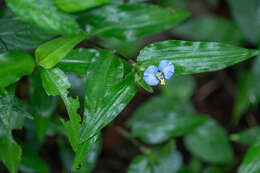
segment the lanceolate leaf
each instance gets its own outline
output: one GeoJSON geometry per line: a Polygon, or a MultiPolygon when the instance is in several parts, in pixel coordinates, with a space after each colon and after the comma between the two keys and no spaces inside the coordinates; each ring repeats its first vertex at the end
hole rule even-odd
{"type": "Polygon", "coordinates": [[[122,60],[114,56],[110,53],[107,53],[107,56],[103,56],[98,58],[90,67],[87,74],[86,88],[85,107],[83,127],[81,134],[81,143],[87,140],[98,132],[115,118],[129,102],[135,94],[136,88],[134,82],[134,73],[128,74],[123,80],[124,74],[124,68],[122,60]]]}
{"type": "Polygon", "coordinates": [[[259,54],[259,50],[251,50],[230,45],[226,44],[209,42],[195,42],[185,41],[171,40],[169,41],[157,42],[149,45],[142,50],[139,55],[137,60],[138,64],[142,65],[146,67],[150,65],[158,65],[161,60],[171,60],[175,67],[175,74],[183,75],[186,74],[191,74],[203,72],[207,72],[219,70],[230,66],[254,56],[259,54]]]}
{"type": "Polygon", "coordinates": [[[26,53],[21,51],[12,51],[1,54],[0,55],[0,87],[4,88],[5,87],[11,84],[16,82],[22,77],[25,75],[28,75],[32,73],[34,69],[34,65],[35,65],[33,57],[32,57],[26,53]]]}
{"type": "Polygon", "coordinates": [[[81,119],[79,114],[77,112],[80,106],[78,98],[76,99],[69,97],[68,96],[68,89],[69,89],[71,85],[65,73],[58,68],[53,68],[55,69],[43,70],[41,74],[44,89],[48,95],[59,96],[62,98],[67,109],[70,119],[69,121],[62,120],[63,123],[66,129],[69,139],[74,151],[77,151],[77,145],[79,140],[80,134],[80,130],[81,126],[80,123],[81,119]]]}
{"type": "Polygon", "coordinates": [[[44,42],[49,40],[55,35],[46,32],[38,28],[19,20],[12,19],[8,18],[9,19],[1,19],[0,22],[0,37],[6,45],[9,50],[18,50],[16,49],[23,50],[28,50],[33,49],[37,47],[44,42]]]}
{"type": "Polygon", "coordinates": [[[53,1],[51,0],[6,0],[7,4],[10,9],[21,19],[25,21],[35,25],[41,28],[54,33],[57,34],[76,34],[79,32],[79,28],[77,23],[72,16],[71,16],[60,10],[55,6],[53,1]]]}
{"type": "Polygon", "coordinates": [[[141,138],[143,141],[154,144],[163,142],[173,137],[181,136],[190,132],[205,122],[206,119],[203,117],[195,115],[193,112],[189,111],[189,102],[173,101],[175,100],[162,97],[155,97],[146,103],[136,111],[127,123],[127,124],[131,129],[131,133],[135,136],[141,138]]]}
{"type": "Polygon", "coordinates": [[[188,150],[197,157],[207,162],[218,164],[226,164],[230,163],[233,159],[233,152],[228,140],[227,136],[223,128],[216,123],[215,121],[211,120],[209,120],[193,132],[186,136],[184,139],[185,144],[188,150]]]}
{"type": "Polygon", "coordinates": [[[56,5],[63,10],[67,12],[76,12],[85,10],[91,8],[106,4],[110,2],[109,0],[77,0],[55,0],[56,5]]]}
{"type": "Polygon", "coordinates": [[[246,154],[244,159],[241,165],[238,170],[238,173],[256,173],[260,172],[260,140],[258,140],[255,144],[251,146],[246,154]]]}
{"type": "Polygon", "coordinates": [[[96,35],[102,38],[116,38],[120,40],[127,41],[132,41],[145,35],[155,34],[171,28],[185,19],[189,16],[189,13],[185,11],[174,9],[167,9],[149,4],[129,4],[125,5],[112,5],[103,7],[84,14],[80,16],[78,20],[81,25],[92,35],[96,35]]]}
{"type": "Polygon", "coordinates": [[[84,39],[86,38],[86,33],[82,32],[80,34],[67,36],[61,37],[50,41],[43,44],[39,47],[37,49],[35,53],[38,63],[46,69],[51,68],[54,66],[63,58],[80,42],[84,39]]]}

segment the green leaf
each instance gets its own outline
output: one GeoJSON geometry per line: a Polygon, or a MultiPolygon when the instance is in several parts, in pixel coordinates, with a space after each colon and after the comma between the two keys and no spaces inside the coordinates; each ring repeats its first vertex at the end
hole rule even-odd
{"type": "Polygon", "coordinates": [[[88,68],[91,63],[93,58],[96,58],[100,56],[103,56],[104,52],[105,51],[100,51],[95,49],[91,49],[79,48],[81,49],[76,49],[71,51],[67,56],[60,60],[60,61],[57,65],[59,68],[66,72],[72,72],[78,75],[80,75],[85,76],[87,72],[88,68]]]}
{"type": "Polygon", "coordinates": [[[259,44],[260,38],[260,30],[259,32],[260,23],[258,22],[260,18],[259,7],[260,9],[260,1],[256,0],[245,1],[243,0],[228,0],[232,14],[237,23],[249,41],[254,44],[259,44]]]}
{"type": "Polygon", "coordinates": [[[20,170],[27,173],[35,173],[33,172],[42,173],[49,173],[50,171],[47,165],[39,156],[37,152],[33,150],[30,146],[26,145],[27,144],[20,143],[23,152],[22,159],[20,167],[20,170]]]}
{"type": "Polygon", "coordinates": [[[76,99],[69,97],[68,96],[68,89],[69,89],[71,85],[65,73],[58,68],[53,68],[55,69],[43,70],[41,73],[42,80],[43,84],[43,87],[48,95],[59,96],[62,98],[68,112],[70,120],[66,121],[62,120],[63,125],[65,126],[68,137],[74,151],[77,151],[77,147],[80,135],[80,133],[81,123],[80,125],[81,118],[77,111],[79,109],[80,105],[78,98],[76,99]]]}
{"type": "Polygon", "coordinates": [[[184,138],[185,145],[190,152],[197,157],[207,162],[217,164],[225,164],[230,163],[233,159],[233,152],[228,140],[225,130],[213,120],[209,120],[193,132],[188,135],[184,138]]]}
{"type": "Polygon", "coordinates": [[[85,107],[84,116],[83,127],[81,134],[81,143],[87,140],[100,131],[104,127],[108,124],[119,114],[132,98],[136,92],[136,88],[134,82],[134,74],[132,73],[128,74],[124,79],[124,74],[125,70],[123,61],[110,52],[104,50],[104,55],[91,61],[93,62],[89,68],[87,74],[86,86],[85,107]]]}
{"type": "MultiPolygon", "coordinates": [[[[96,164],[97,161],[100,154],[102,145],[102,141],[100,137],[98,137],[96,141],[92,146],[90,149],[88,154],[86,156],[85,154],[84,160],[82,166],[75,172],[80,173],[91,173],[91,171],[95,168],[96,164]]],[[[71,151],[65,144],[64,139],[63,141],[60,137],[61,141],[60,139],[58,142],[60,149],[60,156],[62,161],[63,167],[66,171],[64,172],[71,172],[72,162],[74,155],[71,151]]]]}
{"type": "Polygon", "coordinates": [[[259,139],[255,144],[251,146],[246,154],[244,159],[238,170],[238,173],[256,173],[260,172],[260,144],[259,139]]]}
{"type": "Polygon", "coordinates": [[[241,45],[242,42],[243,44],[244,39],[243,35],[239,29],[233,21],[220,17],[212,15],[204,15],[199,17],[193,18],[186,22],[178,26],[174,29],[172,33],[178,36],[185,37],[183,38],[199,41],[206,41],[223,42],[232,44],[241,45]]]}
{"type": "Polygon", "coordinates": [[[34,64],[34,59],[29,55],[28,54],[21,51],[11,51],[6,53],[0,54],[0,87],[4,88],[11,84],[16,82],[22,77],[25,75],[28,75],[32,73],[33,72],[35,63],[34,64]]]}
{"type": "Polygon", "coordinates": [[[236,134],[232,134],[231,136],[231,140],[237,142],[247,145],[253,145],[257,140],[260,136],[259,137],[260,131],[260,126],[258,126],[248,129],[245,130],[241,132],[236,134]]]}
{"type": "Polygon", "coordinates": [[[51,39],[54,35],[46,32],[22,21],[8,18],[8,19],[3,18],[5,19],[0,19],[0,37],[6,45],[9,50],[28,50],[33,49],[37,47],[44,42],[51,39]]]}
{"type": "Polygon", "coordinates": [[[1,39],[0,37],[0,54],[5,53],[3,52],[7,52],[7,48],[5,44],[1,39]]]}
{"type": "Polygon", "coordinates": [[[101,137],[100,136],[97,140],[92,146],[90,150],[85,158],[83,162],[83,164],[79,170],[78,173],[91,173],[94,168],[95,168],[97,160],[98,160],[98,156],[100,155],[102,145],[101,141],[101,137]]]}
{"type": "Polygon", "coordinates": [[[51,118],[51,117],[54,113],[55,109],[56,111],[58,101],[56,97],[48,96],[45,92],[42,85],[40,73],[39,71],[32,75],[32,76],[30,80],[30,107],[32,110],[34,117],[34,123],[36,128],[37,134],[40,140],[43,140],[44,137],[48,126],[50,122],[51,118]]]}
{"type": "Polygon", "coordinates": [[[35,55],[39,64],[46,69],[54,67],[58,62],[62,59],[79,43],[87,37],[86,33],[82,32],[80,34],[67,36],[61,37],[50,41],[43,44],[39,47],[37,49],[35,52],[35,55]]]}
{"type": "Polygon", "coordinates": [[[175,74],[179,75],[192,74],[196,73],[205,72],[216,71],[230,66],[245,60],[251,57],[255,56],[259,54],[259,50],[251,50],[230,45],[221,43],[199,42],[182,41],[174,40],[165,41],[153,43],[149,45],[142,49],[137,59],[139,65],[146,67],[153,65],[158,65],[161,60],[170,60],[174,64],[175,68],[175,74]]]}
{"type": "Polygon", "coordinates": [[[11,136],[0,136],[0,156],[6,166],[10,172],[11,173],[17,173],[18,171],[19,165],[21,160],[22,150],[19,145],[16,144],[14,140],[13,140],[11,136]]]}
{"type": "Polygon", "coordinates": [[[244,72],[239,75],[239,80],[238,89],[237,93],[233,110],[233,121],[236,125],[238,123],[243,114],[247,111],[250,106],[256,106],[259,104],[260,100],[260,84],[258,81],[260,74],[259,65],[260,67],[260,56],[253,61],[253,65],[250,71],[248,72],[244,72]]]}
{"type": "Polygon", "coordinates": [[[94,144],[97,143],[97,142],[99,138],[100,134],[98,134],[83,142],[84,143],[79,144],[78,149],[76,152],[72,168],[73,172],[74,171],[80,166],[81,166],[86,158],[89,154],[89,153],[93,147],[94,144]]]}
{"type": "Polygon", "coordinates": [[[144,141],[152,144],[164,142],[170,138],[174,137],[181,136],[190,132],[205,122],[206,119],[203,117],[197,116],[192,112],[190,111],[191,107],[189,102],[176,101],[172,99],[157,96],[151,99],[139,108],[127,122],[127,126],[130,127],[132,135],[140,138],[144,141]]]}
{"type": "Polygon", "coordinates": [[[159,152],[155,150],[152,152],[156,152],[156,157],[157,161],[156,162],[154,161],[148,156],[141,155],[136,157],[131,163],[127,171],[127,173],[159,173],[157,172],[164,173],[177,173],[180,169],[182,165],[183,159],[181,154],[177,151],[175,151],[173,147],[166,144],[166,146],[162,147],[159,152]]]}
{"type": "Polygon", "coordinates": [[[7,0],[6,2],[8,6],[18,17],[24,21],[25,21],[45,30],[56,34],[75,34],[79,33],[79,27],[77,23],[73,17],[58,9],[54,4],[52,0],[7,0]]]}
{"type": "Polygon", "coordinates": [[[55,4],[61,9],[67,12],[77,12],[92,8],[100,6],[106,4],[110,2],[109,0],[77,0],[55,0],[55,4]]]}
{"type": "Polygon", "coordinates": [[[152,87],[145,82],[138,74],[135,74],[135,82],[141,87],[147,91],[151,93],[153,93],[154,92],[152,87]]]}
{"type": "Polygon", "coordinates": [[[127,173],[152,173],[154,172],[153,169],[152,165],[150,161],[146,156],[142,155],[136,157],[131,161],[130,165],[127,170],[127,173]]]}
{"type": "Polygon", "coordinates": [[[223,169],[222,171],[220,168],[212,166],[208,167],[206,167],[203,171],[202,173],[223,173],[223,169]]]}
{"type": "Polygon", "coordinates": [[[160,88],[162,91],[164,96],[173,98],[174,99],[182,100],[186,100],[190,99],[195,89],[195,80],[190,76],[173,76],[171,79],[166,82],[166,85],[160,88]]]}
{"type": "Polygon", "coordinates": [[[149,4],[128,4],[124,5],[112,5],[97,9],[86,13],[79,16],[78,21],[86,31],[90,33],[90,35],[96,35],[102,38],[116,38],[123,41],[133,41],[143,36],[158,33],[171,28],[187,18],[190,14],[188,12],[176,9],[167,9],[157,6],[149,4]]]}

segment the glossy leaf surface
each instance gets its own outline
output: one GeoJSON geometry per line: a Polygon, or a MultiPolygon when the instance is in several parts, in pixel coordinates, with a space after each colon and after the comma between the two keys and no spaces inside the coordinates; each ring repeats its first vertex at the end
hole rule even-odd
{"type": "Polygon", "coordinates": [[[54,66],[62,59],[79,43],[84,39],[86,38],[86,33],[82,32],[81,33],[77,35],[73,35],[61,37],[50,41],[43,44],[39,47],[37,49],[35,52],[35,55],[39,64],[45,68],[47,68],[45,69],[51,68],[54,66]]]}
{"type": "Polygon", "coordinates": [[[79,32],[79,28],[77,23],[72,16],[63,12],[57,8],[52,0],[6,0],[7,4],[10,9],[21,19],[38,27],[56,34],[76,34],[79,32]]]}
{"type": "Polygon", "coordinates": [[[78,98],[76,99],[72,98],[68,96],[68,90],[71,86],[71,85],[65,73],[58,68],[53,68],[55,69],[51,69],[42,71],[41,75],[44,89],[48,95],[56,96],[60,96],[62,99],[65,105],[69,115],[70,120],[66,121],[62,119],[62,122],[66,129],[68,136],[70,142],[72,146],[74,151],[76,152],[79,139],[81,126],[80,124],[81,118],[77,111],[78,110],[80,105],[79,102],[78,98]]]}
{"type": "Polygon", "coordinates": [[[14,19],[7,19],[3,18],[5,19],[0,19],[0,37],[5,44],[9,50],[28,50],[33,49],[37,47],[44,42],[49,40],[55,35],[46,32],[22,21],[14,19]]]}
{"type": "Polygon", "coordinates": [[[95,49],[91,49],[79,48],[81,49],[77,49],[73,50],[67,55],[62,59],[60,61],[57,65],[59,68],[66,72],[72,72],[78,75],[82,75],[82,76],[86,75],[89,65],[90,65],[93,58],[96,58],[100,56],[105,56],[104,52],[103,51],[99,51],[95,49]]]}
{"type": "Polygon", "coordinates": [[[130,127],[132,135],[140,138],[144,141],[152,144],[164,142],[170,138],[178,136],[181,136],[190,132],[200,125],[205,122],[206,118],[195,115],[193,112],[187,110],[191,109],[189,103],[184,103],[180,101],[175,101],[172,99],[161,97],[155,97],[148,101],[134,113],[127,123],[128,127],[130,127]]]}
{"type": "Polygon", "coordinates": [[[77,0],[55,0],[55,4],[61,9],[67,12],[77,12],[82,11],[87,9],[97,7],[106,4],[110,2],[109,0],[77,0]]]}
{"type": "Polygon", "coordinates": [[[125,69],[123,61],[117,57],[111,52],[103,51],[104,55],[92,60],[92,63],[88,70],[87,74],[85,104],[83,127],[81,137],[81,142],[85,141],[97,133],[105,126],[113,120],[123,109],[136,93],[136,88],[134,84],[134,76],[132,73],[125,76],[125,69]]]}
{"type": "Polygon", "coordinates": [[[132,41],[145,35],[149,35],[153,34],[158,33],[171,28],[185,19],[189,16],[189,13],[185,11],[174,9],[174,10],[162,8],[162,7],[146,4],[128,4],[126,5],[112,5],[97,9],[91,12],[80,15],[78,20],[80,24],[84,27],[86,32],[88,32],[92,35],[96,35],[102,38],[116,38],[120,40],[127,41],[132,41]]]}
{"type": "Polygon", "coordinates": [[[180,41],[176,40],[171,40],[169,41],[165,41],[153,43],[149,45],[142,49],[139,55],[137,60],[140,65],[147,67],[151,65],[158,65],[161,60],[170,60],[174,64],[175,70],[175,74],[179,75],[190,74],[220,70],[245,60],[251,57],[258,55],[260,51],[236,47],[231,45],[219,43],[201,42],[180,41]]]}
{"type": "Polygon", "coordinates": [[[32,73],[34,69],[34,65],[35,65],[33,57],[32,57],[26,53],[21,51],[11,51],[1,54],[0,55],[0,87],[4,88],[11,84],[16,82],[22,77],[25,75],[28,75],[32,73]]]}
{"type": "Polygon", "coordinates": [[[190,152],[197,157],[207,162],[213,163],[220,164],[230,163],[233,159],[233,152],[228,140],[226,133],[223,128],[214,121],[213,120],[209,120],[193,132],[188,135],[184,138],[185,145],[190,152]]]}

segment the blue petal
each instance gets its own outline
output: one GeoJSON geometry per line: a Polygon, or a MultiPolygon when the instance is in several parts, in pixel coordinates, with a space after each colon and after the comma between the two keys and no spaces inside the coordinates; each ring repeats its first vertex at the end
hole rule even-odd
{"type": "Polygon", "coordinates": [[[162,60],[159,65],[159,69],[162,73],[163,72],[165,79],[167,79],[167,80],[171,78],[171,77],[174,73],[175,72],[174,67],[174,66],[171,61],[167,60],[162,60]]]}
{"type": "Polygon", "coordinates": [[[159,84],[159,80],[157,79],[156,74],[158,72],[158,68],[155,66],[149,66],[145,71],[143,76],[143,80],[149,85],[151,86],[155,86],[159,84]]]}

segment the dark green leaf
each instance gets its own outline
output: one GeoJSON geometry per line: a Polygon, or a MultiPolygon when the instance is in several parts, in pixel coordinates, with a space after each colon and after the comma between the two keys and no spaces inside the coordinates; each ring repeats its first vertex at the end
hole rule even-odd
{"type": "Polygon", "coordinates": [[[194,79],[190,76],[174,76],[169,80],[167,81],[165,86],[161,87],[161,89],[164,95],[167,96],[172,97],[170,98],[181,100],[190,99],[195,89],[195,83],[194,79]]]}
{"type": "Polygon", "coordinates": [[[92,35],[96,35],[102,38],[116,38],[123,41],[133,41],[145,35],[149,35],[153,34],[158,33],[171,28],[185,19],[189,16],[189,13],[185,11],[174,9],[175,10],[167,9],[163,8],[149,4],[129,4],[125,5],[119,5],[121,6],[114,5],[106,6],[81,15],[78,20],[81,25],[92,35]]]}
{"type": "Polygon", "coordinates": [[[138,156],[131,161],[130,165],[127,170],[127,173],[152,173],[154,172],[153,169],[152,165],[150,161],[146,156],[142,155],[141,155],[139,156],[138,156]]]}
{"type": "Polygon", "coordinates": [[[22,148],[23,153],[22,158],[20,169],[24,172],[29,173],[36,173],[34,172],[41,173],[49,173],[50,171],[46,163],[41,159],[36,151],[35,151],[29,146],[25,144],[21,144],[20,142],[20,144],[22,148]]]}
{"type": "Polygon", "coordinates": [[[61,9],[67,12],[77,12],[92,8],[106,4],[110,2],[109,0],[77,0],[55,0],[55,4],[61,9]]]}
{"type": "Polygon", "coordinates": [[[136,88],[134,84],[134,74],[127,75],[123,80],[125,70],[123,61],[117,57],[112,53],[107,51],[103,51],[105,56],[101,56],[91,61],[93,62],[89,68],[87,73],[85,105],[83,128],[81,134],[81,142],[85,141],[97,133],[117,116],[128,103],[136,93],[136,88]]]}
{"type": "Polygon", "coordinates": [[[230,163],[233,159],[233,152],[228,140],[225,130],[213,120],[209,120],[193,132],[188,135],[184,138],[185,145],[190,152],[194,155],[203,160],[207,162],[219,164],[223,164],[230,163]]]}
{"type": "Polygon", "coordinates": [[[238,173],[259,173],[260,171],[260,140],[258,140],[255,144],[251,146],[246,154],[244,159],[241,165],[238,170],[238,173]]]}
{"type": "Polygon", "coordinates": [[[241,45],[242,41],[244,40],[241,32],[234,22],[230,20],[216,16],[210,15],[206,15],[199,17],[190,19],[190,20],[178,26],[173,30],[173,34],[189,39],[200,41],[206,41],[223,42],[232,44],[241,45]]]}
{"type": "Polygon", "coordinates": [[[181,75],[188,74],[198,73],[203,72],[207,72],[219,70],[230,66],[245,60],[251,57],[255,56],[259,54],[259,50],[252,50],[241,48],[226,44],[219,43],[201,42],[180,41],[175,40],[166,41],[153,43],[144,48],[140,53],[137,60],[139,65],[146,67],[153,65],[158,65],[161,60],[171,60],[175,67],[175,74],[181,75]]]}
{"type": "Polygon", "coordinates": [[[247,129],[239,133],[231,135],[231,140],[237,142],[242,143],[246,145],[251,145],[255,143],[260,136],[260,126],[256,126],[258,127],[252,127],[254,128],[247,129]]]}
{"type": "Polygon", "coordinates": [[[35,52],[35,55],[39,64],[45,68],[47,68],[45,69],[51,68],[54,66],[62,59],[79,43],[87,37],[86,33],[82,32],[81,33],[77,35],[73,35],[61,37],[50,41],[43,44],[39,47],[37,49],[35,52]]]}
{"type": "Polygon", "coordinates": [[[234,123],[238,123],[243,114],[246,112],[251,105],[256,106],[259,104],[260,100],[260,84],[258,81],[260,77],[260,68],[259,70],[260,62],[260,57],[259,57],[254,60],[252,68],[249,72],[244,72],[240,74],[239,79],[239,83],[238,90],[233,110],[233,121],[234,123]]]}
{"type": "Polygon", "coordinates": [[[44,137],[51,118],[51,115],[53,115],[55,110],[57,106],[57,99],[56,97],[48,96],[45,92],[42,86],[41,78],[39,72],[36,72],[36,73],[32,75],[30,82],[30,107],[32,110],[34,117],[34,121],[37,133],[40,140],[43,140],[44,137]]]}
{"type": "Polygon", "coordinates": [[[58,9],[54,4],[52,0],[6,0],[7,4],[10,9],[21,19],[34,25],[38,26],[38,27],[56,34],[77,34],[79,31],[79,27],[77,23],[74,19],[73,17],[58,9]]]}
{"type": "Polygon", "coordinates": [[[58,68],[53,68],[55,69],[51,69],[42,71],[41,75],[44,89],[48,95],[59,96],[62,98],[68,112],[70,119],[69,121],[62,120],[63,123],[66,129],[68,136],[70,142],[74,151],[77,151],[77,147],[80,135],[80,130],[81,126],[80,124],[81,118],[77,111],[80,106],[80,104],[78,98],[76,99],[69,97],[68,96],[68,89],[69,89],[71,85],[65,73],[58,68]]]}
{"type": "Polygon", "coordinates": [[[80,166],[83,164],[84,164],[84,160],[86,160],[86,158],[89,154],[89,153],[93,147],[94,144],[97,143],[97,142],[99,138],[100,134],[98,134],[83,142],[84,143],[79,144],[78,149],[76,152],[75,158],[73,163],[72,170],[74,171],[80,166]]]}
{"type": "Polygon", "coordinates": [[[220,168],[211,166],[212,167],[208,167],[204,169],[202,173],[223,173],[223,172],[220,168]]]}
{"type": "Polygon", "coordinates": [[[207,120],[203,117],[194,115],[190,110],[192,109],[189,102],[173,101],[175,100],[167,98],[159,97],[155,97],[147,102],[141,107],[137,110],[127,123],[127,124],[131,129],[131,133],[135,136],[140,138],[144,141],[150,143],[160,143],[165,141],[172,137],[181,136],[189,132],[190,132],[207,120]]]}
{"type": "Polygon", "coordinates": [[[1,40],[3,38],[0,38],[0,54],[5,53],[3,52],[7,52],[7,48],[4,42],[1,40]]]}
{"type": "Polygon", "coordinates": [[[260,1],[256,0],[245,1],[243,0],[228,0],[233,16],[241,29],[249,41],[255,44],[259,44],[260,38],[260,30],[259,32],[260,23],[258,22],[260,19],[260,15],[259,11],[260,5],[260,1]]]}
{"type": "Polygon", "coordinates": [[[180,169],[182,165],[183,159],[181,154],[173,148],[173,146],[166,144],[166,146],[162,147],[159,152],[155,150],[152,152],[156,152],[156,162],[154,161],[148,156],[141,155],[136,157],[131,163],[129,169],[128,167],[127,173],[177,173],[180,169]]]}
{"type": "Polygon", "coordinates": [[[11,136],[0,136],[0,156],[6,166],[10,172],[11,173],[17,173],[18,171],[19,166],[21,159],[22,151],[19,145],[18,146],[14,140],[13,140],[11,136]]]}
{"type": "Polygon", "coordinates": [[[60,60],[60,61],[57,65],[57,67],[61,68],[63,71],[68,72],[72,72],[76,74],[84,76],[87,73],[88,67],[92,61],[92,57],[93,58],[105,55],[104,52],[105,51],[99,51],[94,49],[90,49],[80,48],[81,49],[76,49],[71,51],[67,56],[60,60]]]}
{"type": "Polygon", "coordinates": [[[46,32],[22,21],[13,19],[1,19],[0,22],[0,37],[4,42],[9,50],[28,50],[33,49],[37,47],[44,42],[52,38],[54,35],[46,32]]]}
{"type": "Polygon", "coordinates": [[[100,137],[99,138],[92,146],[92,147],[85,158],[83,162],[83,164],[78,172],[79,173],[91,173],[94,168],[95,168],[96,164],[96,163],[98,159],[99,154],[100,154],[102,145],[100,137]]]}
{"type": "Polygon", "coordinates": [[[0,54],[0,87],[4,88],[11,84],[16,82],[22,77],[25,75],[28,75],[32,73],[34,69],[34,64],[35,66],[34,60],[31,56],[21,51],[11,51],[6,53],[0,54]]]}

